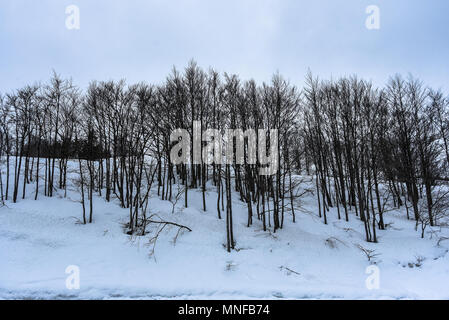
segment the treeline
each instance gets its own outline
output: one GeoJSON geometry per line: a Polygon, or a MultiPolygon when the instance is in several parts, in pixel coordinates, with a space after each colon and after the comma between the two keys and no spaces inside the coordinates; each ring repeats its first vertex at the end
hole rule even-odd
{"type": "Polygon", "coordinates": [[[299,175],[313,177],[315,186],[313,192],[317,200],[318,214],[325,224],[331,208],[335,208],[339,219],[349,220],[354,215],[363,221],[366,241],[377,242],[376,230],[386,228],[383,216],[388,209],[405,207],[407,218],[414,219],[423,232],[428,225],[438,225],[448,208],[449,126],[449,101],[442,92],[427,88],[415,78],[392,77],[385,88],[374,88],[372,84],[354,77],[331,81],[321,81],[309,75],[304,89],[299,89],[277,74],[273,76],[271,83],[259,85],[254,81],[242,81],[237,75],[219,74],[215,70],[204,71],[192,61],[182,73],[174,69],[161,86],[144,83],[128,85],[123,81],[92,82],[84,93],[70,81],[54,75],[48,84],[31,85],[0,96],[0,152],[6,177],[0,180],[1,201],[25,198],[27,185],[35,184],[34,199],[53,196],[58,189],[67,191],[67,182],[70,177],[69,159],[77,162],[76,183],[80,189],[84,224],[93,221],[93,194],[97,193],[108,201],[118,199],[122,207],[129,209],[128,233],[143,235],[148,224],[154,221],[147,215],[151,188],[157,189],[158,196],[175,204],[183,197],[185,207],[189,207],[189,189],[201,189],[203,210],[215,210],[219,219],[226,219],[227,251],[234,248],[232,195],[236,194],[247,206],[247,226],[251,226],[254,219],[259,219],[265,231],[282,229],[286,218],[295,223],[303,181],[299,175]],[[244,140],[244,163],[194,164],[192,153],[190,163],[173,165],[169,153],[176,142],[170,140],[170,133],[179,128],[188,130],[193,144],[194,121],[201,122],[201,132],[211,128],[223,132],[227,129],[278,129],[277,144],[264,146],[268,154],[275,152],[278,169],[272,176],[259,175],[262,164],[248,161],[249,140],[244,140]],[[206,192],[208,186],[217,190],[216,208],[206,208],[206,192]]]}
{"type": "Polygon", "coordinates": [[[305,90],[304,129],[305,145],[309,147],[311,158],[316,169],[316,179],[318,207],[326,222],[326,213],[329,207],[337,206],[338,216],[344,215],[345,219],[349,220],[348,211],[353,209],[364,223],[367,241],[377,242],[376,228],[385,229],[383,215],[391,200],[397,209],[405,205],[407,218],[416,220],[416,226],[421,225],[423,237],[426,225],[435,226],[448,209],[447,177],[449,161],[448,143],[449,135],[449,102],[442,92],[425,88],[421,82],[412,78],[405,80],[398,76],[391,78],[384,89],[373,88],[372,84],[356,78],[346,78],[333,82],[316,80],[309,76],[305,90]]]}

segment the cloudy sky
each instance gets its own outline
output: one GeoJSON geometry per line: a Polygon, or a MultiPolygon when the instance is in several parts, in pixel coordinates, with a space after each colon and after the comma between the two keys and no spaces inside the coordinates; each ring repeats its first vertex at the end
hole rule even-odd
{"type": "Polygon", "coordinates": [[[182,70],[193,57],[204,68],[212,67],[221,72],[238,73],[242,79],[253,78],[260,82],[269,80],[277,70],[293,83],[301,85],[309,67],[315,75],[328,78],[356,73],[378,85],[384,84],[393,73],[413,74],[432,86],[449,91],[449,1],[444,0],[240,0],[64,0],[0,0],[0,92],[4,92],[35,81],[47,81],[53,69],[65,77],[72,77],[75,83],[85,88],[91,79],[104,80],[126,78],[129,82],[146,81],[158,83],[163,81],[174,65],[182,70]],[[67,17],[65,10],[68,5],[77,5],[80,10],[80,30],[67,30],[65,21],[67,17]],[[368,30],[365,26],[368,5],[377,5],[380,10],[380,30],[368,30]]]}

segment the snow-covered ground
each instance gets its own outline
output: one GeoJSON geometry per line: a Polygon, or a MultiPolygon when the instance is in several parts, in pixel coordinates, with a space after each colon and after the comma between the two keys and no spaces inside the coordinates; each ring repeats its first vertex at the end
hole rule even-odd
{"type": "Polygon", "coordinates": [[[296,299],[328,298],[333,299],[379,299],[449,299],[449,240],[437,243],[438,237],[449,236],[444,228],[437,234],[428,229],[425,240],[420,238],[420,232],[414,230],[414,222],[407,221],[404,213],[393,211],[387,213],[385,219],[389,226],[387,231],[378,231],[379,244],[365,243],[362,222],[352,212],[349,223],[338,219],[335,208],[328,215],[329,225],[317,217],[316,200],[311,194],[301,200],[301,210],[297,209],[297,221],[293,224],[288,214],[283,229],[274,234],[262,231],[262,223],[255,218],[253,227],[246,228],[247,210],[235,194],[234,200],[234,232],[237,243],[235,252],[227,253],[225,249],[225,220],[217,218],[215,188],[208,185],[207,212],[202,212],[201,191],[189,191],[189,208],[182,209],[183,200],[179,201],[173,214],[171,202],[159,200],[156,195],[152,196],[149,210],[165,220],[180,223],[191,228],[193,232],[182,232],[174,242],[178,229],[174,227],[165,228],[156,244],[154,256],[148,255],[153,247],[147,243],[156,231],[156,225],[150,228],[151,233],[143,237],[131,237],[124,232],[123,225],[127,220],[129,211],[119,207],[117,200],[107,203],[103,198],[95,197],[93,223],[85,225],[78,223],[82,213],[78,192],[70,189],[65,199],[62,191],[51,199],[40,195],[38,201],[34,201],[30,184],[28,198],[15,204],[9,201],[0,210],[0,298],[7,299],[71,298],[78,299],[183,299],[271,299],[275,298],[296,299]],[[365,282],[369,276],[365,269],[372,264],[357,245],[376,251],[375,264],[379,269],[380,289],[369,290],[365,282]],[[80,290],[66,288],[66,267],[74,264],[80,269],[80,290]]]}

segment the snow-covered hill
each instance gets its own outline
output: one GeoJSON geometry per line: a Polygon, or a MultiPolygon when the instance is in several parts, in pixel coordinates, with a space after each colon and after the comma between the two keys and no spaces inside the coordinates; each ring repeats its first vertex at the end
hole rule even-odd
{"type": "Polygon", "coordinates": [[[207,196],[207,212],[202,211],[201,193],[197,190],[189,193],[189,208],[183,209],[181,199],[172,214],[172,203],[160,200],[155,193],[151,197],[149,211],[162,219],[188,226],[193,232],[183,231],[176,237],[179,229],[171,225],[164,228],[154,248],[154,254],[150,256],[153,246],[149,242],[160,226],[150,226],[148,235],[141,237],[127,235],[123,228],[130,211],[120,208],[117,200],[107,204],[103,198],[95,197],[93,224],[80,225],[81,207],[77,190],[69,190],[65,199],[62,191],[51,199],[40,195],[38,201],[33,200],[31,186],[29,197],[14,204],[8,200],[0,210],[0,298],[68,298],[97,299],[132,298],[143,299],[170,298],[239,299],[246,298],[269,299],[276,298],[295,299],[336,298],[449,299],[449,241],[437,241],[449,233],[444,229],[428,229],[425,239],[420,239],[420,232],[414,230],[414,221],[407,221],[404,213],[393,211],[386,213],[387,230],[378,232],[379,243],[365,243],[362,223],[352,212],[349,222],[337,219],[336,211],[329,211],[327,226],[317,215],[316,200],[312,194],[302,197],[295,224],[287,214],[283,229],[275,233],[262,231],[262,223],[255,218],[253,227],[246,228],[247,210],[235,194],[233,203],[236,250],[230,253],[225,250],[225,221],[217,218],[215,189],[209,184],[207,196]],[[80,289],[66,289],[66,268],[72,265],[78,266],[80,271],[80,289]],[[379,267],[379,289],[368,290],[366,284],[370,264],[379,267]],[[361,248],[374,251],[370,262],[361,248]]]}

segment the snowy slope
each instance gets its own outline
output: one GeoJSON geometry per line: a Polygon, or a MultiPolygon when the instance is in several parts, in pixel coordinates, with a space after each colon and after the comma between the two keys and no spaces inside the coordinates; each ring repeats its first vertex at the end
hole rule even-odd
{"type": "Polygon", "coordinates": [[[172,204],[153,195],[150,201],[150,212],[158,214],[162,219],[191,227],[192,232],[183,231],[174,243],[177,227],[166,227],[157,242],[154,255],[150,256],[149,238],[157,231],[153,226],[149,235],[142,237],[131,237],[124,232],[123,225],[127,220],[128,210],[120,208],[117,201],[109,203],[96,196],[94,204],[94,223],[85,225],[79,224],[82,212],[78,193],[73,188],[64,199],[62,191],[52,199],[40,195],[38,201],[34,201],[30,184],[28,198],[15,204],[9,201],[0,210],[0,298],[59,298],[104,299],[127,298],[149,299],[164,298],[243,299],[247,298],[268,299],[276,298],[297,299],[333,298],[340,299],[358,298],[415,299],[449,299],[449,240],[437,243],[438,237],[449,235],[444,228],[437,234],[429,228],[425,239],[420,239],[420,232],[414,230],[414,222],[406,220],[404,213],[393,211],[386,214],[385,219],[389,226],[388,230],[378,232],[379,244],[365,243],[362,224],[352,212],[349,222],[337,219],[336,209],[332,209],[328,216],[329,224],[325,225],[317,215],[315,198],[310,194],[301,200],[301,209],[298,213],[295,225],[287,215],[284,228],[275,233],[263,232],[261,222],[255,218],[253,227],[246,228],[247,210],[234,195],[234,232],[238,249],[228,254],[225,249],[225,221],[217,219],[215,187],[208,185],[207,212],[202,212],[201,191],[189,191],[189,208],[183,209],[181,199],[172,215],[172,204]],[[371,263],[357,245],[374,250],[379,255],[373,259],[380,271],[380,289],[370,291],[366,286],[366,269],[371,263]],[[66,289],[66,268],[69,264],[80,267],[80,290],[66,289]]]}

